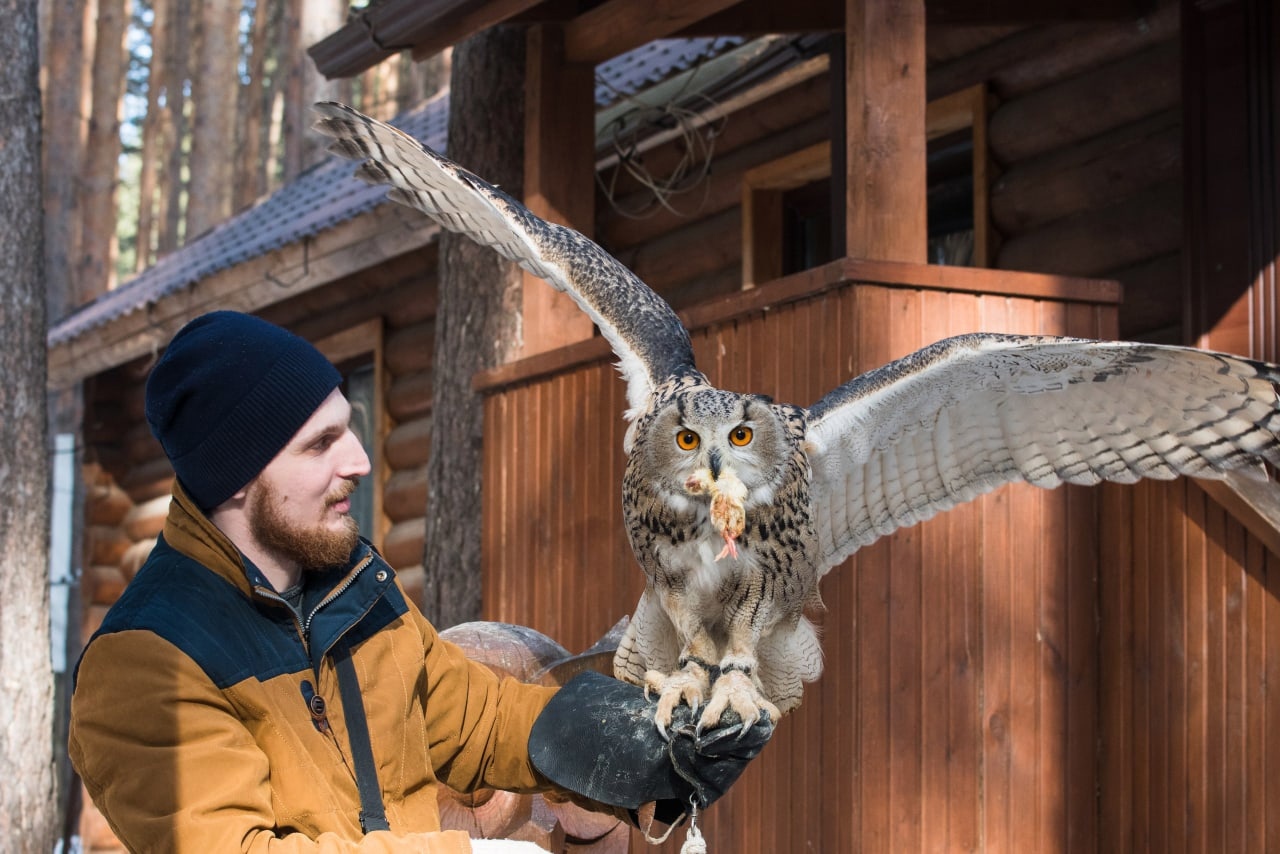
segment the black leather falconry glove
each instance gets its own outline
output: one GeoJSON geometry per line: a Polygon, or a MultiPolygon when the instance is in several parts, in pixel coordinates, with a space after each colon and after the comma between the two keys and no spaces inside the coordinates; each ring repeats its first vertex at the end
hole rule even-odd
{"type": "Polygon", "coordinates": [[[643,688],[589,670],[576,676],[555,695],[536,720],[529,738],[529,755],[536,768],[554,783],[597,802],[633,810],[649,802],[657,802],[655,816],[671,825],[695,805],[700,811],[722,796],[772,736],[774,724],[766,715],[746,731],[728,722],[737,716],[729,711],[723,725],[696,735],[696,718],[689,707],[682,704],[674,711],[669,742],[660,735],[653,720],[657,702],[646,699],[643,688]]]}

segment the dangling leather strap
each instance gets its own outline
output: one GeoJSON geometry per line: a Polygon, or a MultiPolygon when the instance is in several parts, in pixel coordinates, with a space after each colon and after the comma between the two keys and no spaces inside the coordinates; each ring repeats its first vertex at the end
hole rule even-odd
{"type": "Polygon", "coordinates": [[[362,698],[350,648],[345,641],[340,641],[334,652],[339,689],[356,773],[356,780],[361,803],[360,822],[364,833],[390,829],[383,806],[362,698]]]}

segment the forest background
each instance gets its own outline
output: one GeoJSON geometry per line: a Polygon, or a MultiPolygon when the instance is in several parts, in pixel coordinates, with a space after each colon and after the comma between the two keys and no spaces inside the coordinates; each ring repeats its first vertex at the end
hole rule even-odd
{"type": "Polygon", "coordinates": [[[305,49],[342,27],[354,7],[336,0],[40,0],[41,86],[44,97],[46,272],[49,282],[50,324],[247,207],[324,158],[323,142],[311,131],[311,102],[338,99],[379,118],[390,118],[429,97],[448,84],[449,52],[415,64],[405,51],[353,78],[327,82],[316,70],[305,49]]]}

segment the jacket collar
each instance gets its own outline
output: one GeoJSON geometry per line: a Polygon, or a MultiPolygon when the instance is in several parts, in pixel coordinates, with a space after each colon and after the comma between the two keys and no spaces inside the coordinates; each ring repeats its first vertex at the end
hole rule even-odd
{"type": "MultiPolygon", "coordinates": [[[[316,662],[349,629],[362,619],[394,584],[395,573],[367,541],[361,538],[346,566],[338,566],[316,573],[308,583],[311,589],[304,599],[303,629],[311,639],[311,653],[316,662]]],[[[209,520],[175,479],[172,500],[163,533],[164,540],[174,549],[199,563],[239,589],[246,597],[273,600],[285,608],[284,600],[274,593],[260,573],[223,532],[209,520]]]]}
{"type": "Polygon", "coordinates": [[[201,564],[239,589],[247,596],[252,596],[253,588],[246,571],[245,560],[239,550],[222,531],[215,526],[196,505],[177,479],[174,480],[172,500],[163,530],[164,539],[171,547],[201,564]]]}

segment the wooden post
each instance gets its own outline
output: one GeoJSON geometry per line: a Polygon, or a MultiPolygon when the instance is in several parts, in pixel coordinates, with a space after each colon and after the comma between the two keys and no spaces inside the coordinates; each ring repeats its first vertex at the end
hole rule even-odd
{"type": "Polygon", "coordinates": [[[846,122],[846,254],[851,257],[924,263],[927,259],[926,140],[925,129],[925,13],[923,0],[846,0],[845,86],[846,122]]]}
{"type": "MultiPolygon", "coordinates": [[[[528,36],[524,187],[525,204],[536,214],[548,220],[572,227],[587,236],[592,236],[594,220],[594,68],[586,64],[569,64],[564,61],[563,31],[558,27],[544,25],[531,27],[528,36]]],[[[538,277],[523,273],[523,356],[533,355],[592,337],[592,323],[564,294],[556,291],[538,277]]]]}

